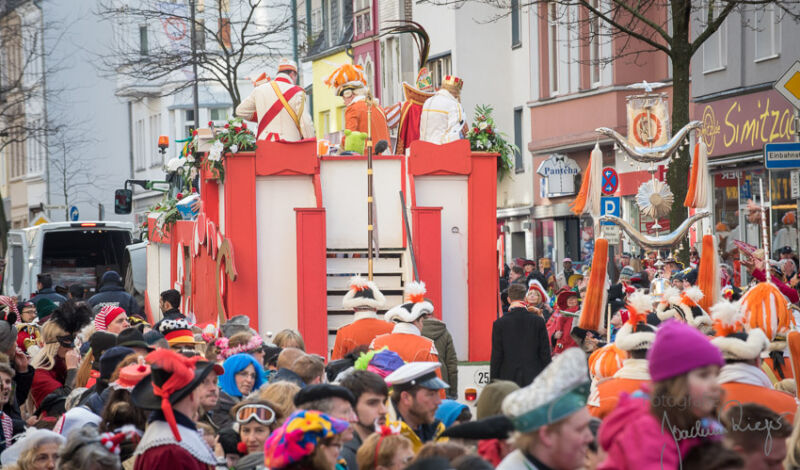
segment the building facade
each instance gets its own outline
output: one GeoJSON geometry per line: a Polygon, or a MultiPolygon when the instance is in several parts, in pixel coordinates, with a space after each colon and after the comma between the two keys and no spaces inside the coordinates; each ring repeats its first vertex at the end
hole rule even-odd
{"type": "Polygon", "coordinates": [[[725,249],[725,261],[732,263],[734,259],[734,239],[761,247],[760,225],[748,221],[746,207],[749,200],[760,200],[761,186],[771,205],[770,231],[772,252],[788,245],[797,253],[797,208],[800,191],[797,170],[767,171],[764,165],[764,146],[769,143],[798,141],[797,110],[773,88],[773,84],[798,58],[793,48],[800,33],[800,26],[787,15],[783,15],[776,5],[768,5],[733,11],[714,35],[710,37],[694,57],[692,65],[692,118],[703,121],[703,137],[708,146],[713,188],[713,217],[716,231],[721,237],[720,243],[725,249]]]}

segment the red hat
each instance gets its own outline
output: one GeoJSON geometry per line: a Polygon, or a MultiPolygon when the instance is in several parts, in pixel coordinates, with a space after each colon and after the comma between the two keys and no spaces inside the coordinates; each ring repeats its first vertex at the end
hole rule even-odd
{"type": "Polygon", "coordinates": [[[533,279],[529,281],[528,293],[529,291],[534,290],[538,292],[540,296],[543,303],[550,304],[550,298],[545,289],[538,280],[533,279]]]}
{"type": "Polygon", "coordinates": [[[108,327],[114,320],[118,316],[122,314],[126,314],[125,310],[120,307],[116,306],[104,306],[95,317],[94,320],[95,327],[97,331],[106,331],[108,327]]]}
{"type": "Polygon", "coordinates": [[[578,297],[578,294],[574,291],[564,288],[557,294],[556,301],[557,306],[562,310],[566,310],[568,308],[567,303],[567,299],[570,297],[578,297]]]}
{"type": "Polygon", "coordinates": [[[113,388],[123,388],[130,391],[144,378],[151,374],[151,368],[140,356],[140,362],[137,364],[131,364],[120,369],[118,378],[112,385],[113,388]]]}

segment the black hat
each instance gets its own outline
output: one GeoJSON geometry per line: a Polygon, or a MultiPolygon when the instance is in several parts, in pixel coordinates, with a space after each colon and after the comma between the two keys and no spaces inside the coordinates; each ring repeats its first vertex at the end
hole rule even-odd
{"type": "Polygon", "coordinates": [[[104,331],[98,331],[93,333],[89,339],[89,344],[94,358],[93,367],[94,369],[99,370],[101,357],[105,351],[115,346],[117,341],[117,336],[112,333],[104,331]]]}
{"type": "Polygon", "coordinates": [[[157,343],[161,340],[166,340],[163,334],[158,331],[154,329],[143,334],[143,338],[146,344],[151,346],[157,343]]]}
{"type": "Polygon", "coordinates": [[[683,280],[687,282],[691,285],[696,285],[698,276],[698,270],[696,269],[692,269],[684,273],[683,280]]]}
{"type": "Polygon", "coordinates": [[[116,345],[129,347],[144,348],[151,351],[155,348],[153,348],[145,342],[143,333],[136,327],[129,327],[119,333],[116,339],[116,345]]]}
{"type": "MultiPolygon", "coordinates": [[[[132,391],[132,401],[136,406],[146,410],[159,410],[163,407],[161,398],[154,395],[153,390],[153,383],[163,385],[172,375],[172,373],[161,368],[154,364],[151,369],[151,376],[140,381],[132,391]]],[[[170,404],[175,404],[190,394],[205,378],[213,370],[217,375],[221,375],[225,372],[222,366],[215,363],[203,361],[196,362],[194,377],[188,384],[171,394],[168,400],[170,404]]],[[[182,357],[176,352],[164,349],[159,351],[173,353],[177,356],[182,357]]]]}
{"type": "Polygon", "coordinates": [[[351,391],[344,387],[338,385],[328,384],[317,384],[304,387],[294,396],[294,403],[296,407],[300,407],[304,404],[319,400],[337,397],[347,401],[355,408],[356,404],[355,398],[351,391]]]}
{"type": "Polygon", "coordinates": [[[134,350],[128,347],[120,346],[116,346],[108,349],[104,352],[100,358],[100,377],[103,379],[110,379],[114,371],[121,361],[127,356],[131,354],[135,354],[134,350]]]}
{"type": "Polygon", "coordinates": [[[448,470],[452,468],[449,462],[445,457],[429,457],[416,460],[410,465],[405,470],[448,470]]]}
{"type": "Polygon", "coordinates": [[[508,439],[514,430],[514,425],[510,419],[503,415],[498,415],[482,419],[458,424],[446,429],[441,435],[443,437],[478,440],[489,439],[508,439]]]}

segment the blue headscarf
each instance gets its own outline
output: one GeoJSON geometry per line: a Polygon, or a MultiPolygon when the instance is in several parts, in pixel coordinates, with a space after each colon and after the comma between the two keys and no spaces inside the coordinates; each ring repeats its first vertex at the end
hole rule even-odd
{"type": "Polygon", "coordinates": [[[450,427],[460,415],[463,409],[468,407],[466,405],[459,403],[454,400],[444,400],[443,399],[434,416],[441,421],[446,427],[450,427]]]}
{"type": "Polygon", "coordinates": [[[262,367],[252,355],[245,353],[240,353],[232,356],[223,362],[223,367],[225,371],[223,375],[219,377],[219,385],[222,391],[231,396],[236,397],[243,397],[237,386],[235,380],[235,375],[243,370],[250,365],[254,366],[256,376],[253,390],[260,388],[266,381],[262,367]]]}

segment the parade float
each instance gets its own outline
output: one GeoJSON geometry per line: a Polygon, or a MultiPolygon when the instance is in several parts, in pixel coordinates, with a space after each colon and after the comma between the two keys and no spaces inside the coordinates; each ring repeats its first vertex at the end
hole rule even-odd
{"type": "Polygon", "coordinates": [[[145,229],[148,240],[145,309],[150,320],[159,319],[159,292],[175,287],[183,296],[181,310],[198,324],[220,324],[235,315],[248,315],[251,326],[266,337],[288,327],[301,332],[308,351],[328,357],[337,328],[352,321],[352,313],[341,306],[350,276],[371,274],[386,297],[385,310],[402,302],[402,285],[414,279],[424,280],[437,317],[447,322],[461,360],[488,361],[491,347],[490,329],[498,314],[496,224],[497,154],[471,151],[468,139],[441,145],[415,141],[405,155],[343,156],[319,155],[316,139],[293,142],[265,141],[246,143],[246,124],[234,123],[224,129],[202,130],[173,166],[188,181],[199,183],[196,192],[170,196],[149,215],[145,229]],[[368,241],[368,226],[374,227],[372,253],[368,241]],[[178,215],[188,204],[195,208],[194,214],[178,215]],[[368,198],[375,206],[369,211],[368,198]]]}

